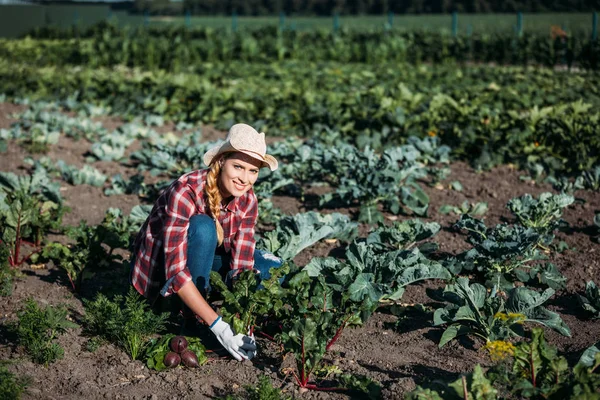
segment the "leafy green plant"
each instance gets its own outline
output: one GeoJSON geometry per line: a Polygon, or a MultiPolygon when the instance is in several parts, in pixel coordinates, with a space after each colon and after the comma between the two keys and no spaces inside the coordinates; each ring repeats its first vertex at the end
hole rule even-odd
{"type": "Polygon", "coordinates": [[[577,295],[579,302],[586,313],[593,318],[596,319],[600,318],[600,289],[596,285],[594,281],[587,281],[585,289],[585,295],[577,295]]]}
{"type": "Polygon", "coordinates": [[[221,400],[292,400],[292,397],[284,395],[279,388],[275,388],[269,377],[265,375],[260,375],[259,378],[258,384],[252,385],[248,385],[244,387],[245,393],[241,395],[229,395],[221,400]]]}
{"type": "Polygon", "coordinates": [[[522,341],[513,346],[512,356],[493,366],[485,374],[479,364],[475,368],[473,373],[465,376],[450,384],[438,383],[439,389],[425,389],[420,387],[406,395],[406,399],[446,399],[450,400],[467,399],[523,398],[544,399],[597,399],[600,386],[600,375],[596,372],[600,364],[600,354],[595,353],[583,358],[571,369],[565,357],[558,355],[557,349],[547,343],[544,337],[544,331],[540,328],[533,328],[531,332],[531,339],[527,341],[522,341]]]}
{"type": "Polygon", "coordinates": [[[258,243],[257,247],[262,248],[285,260],[291,260],[304,249],[325,238],[338,238],[349,241],[357,235],[357,224],[350,221],[350,219],[345,215],[337,213],[322,215],[316,212],[311,211],[306,213],[297,214],[293,216],[287,216],[282,218],[274,230],[266,233],[264,235],[258,243]]]}
{"type": "Polygon", "coordinates": [[[117,295],[110,300],[100,292],[94,300],[83,300],[86,311],[83,320],[83,326],[88,333],[100,336],[124,349],[134,360],[142,356],[151,336],[164,330],[166,321],[169,313],[155,314],[143,298],[131,287],[127,296],[117,295]]]}
{"type": "Polygon", "coordinates": [[[565,194],[554,195],[547,192],[541,194],[537,200],[530,195],[526,194],[518,198],[513,198],[507,203],[507,207],[515,216],[521,225],[534,229],[540,236],[540,245],[549,245],[553,238],[553,231],[559,226],[562,213],[562,209],[572,204],[574,200],[573,196],[565,194]]]}
{"type": "MultiPolygon", "coordinates": [[[[379,250],[398,250],[402,249],[409,250],[419,242],[431,238],[437,234],[440,229],[440,225],[435,222],[429,222],[425,223],[418,219],[395,222],[390,226],[381,224],[369,233],[366,243],[370,246],[379,250]]],[[[427,243],[418,246],[420,251],[424,253],[437,250],[437,246],[433,243],[427,243]]]]}
{"type": "Polygon", "coordinates": [[[7,362],[5,361],[0,361],[0,398],[8,400],[17,400],[21,398],[21,394],[26,388],[30,382],[31,379],[27,377],[18,377],[11,373],[6,366],[7,362]]]}
{"type": "Polygon", "coordinates": [[[426,389],[419,386],[414,390],[406,394],[406,400],[455,400],[463,399],[484,400],[494,400],[498,398],[498,390],[493,387],[491,382],[486,376],[481,366],[478,363],[471,374],[466,375],[436,391],[432,389],[426,389]]]}
{"type": "Polygon", "coordinates": [[[417,215],[426,216],[429,203],[429,198],[419,185],[416,180],[425,177],[427,173],[423,165],[414,161],[414,153],[418,152],[415,147],[405,148],[400,147],[385,150],[381,156],[368,148],[363,152],[356,151],[353,162],[347,164],[345,170],[339,169],[340,176],[334,192],[323,195],[320,202],[322,206],[336,199],[347,205],[356,203],[360,206],[359,221],[369,223],[383,222],[383,216],[377,208],[378,204],[384,204],[393,214],[398,214],[404,206],[417,215]]]}
{"type": "Polygon", "coordinates": [[[533,328],[531,340],[519,342],[515,346],[513,355],[507,364],[499,364],[491,369],[488,374],[496,386],[506,388],[506,390],[522,398],[563,398],[557,394],[568,386],[571,378],[570,371],[567,361],[564,357],[557,354],[556,348],[546,343],[542,328],[533,328]]]}
{"type": "Polygon", "coordinates": [[[401,297],[407,285],[425,279],[449,279],[450,273],[438,263],[426,259],[416,247],[411,250],[378,251],[364,242],[353,242],[346,251],[346,262],[332,258],[315,258],[300,272],[288,274],[284,283],[286,289],[284,303],[296,306],[284,309],[281,321],[283,326],[280,338],[286,350],[293,353],[297,363],[295,377],[301,387],[319,390],[319,385],[310,382],[311,376],[318,367],[326,351],[331,350],[346,328],[364,323],[372,314],[382,299],[396,300],[401,297]]]}
{"type": "Polygon", "coordinates": [[[30,298],[25,303],[24,309],[18,313],[19,322],[14,328],[17,335],[19,344],[23,346],[34,362],[41,364],[47,365],[63,357],[64,350],[55,340],[69,328],[76,328],[79,326],[67,319],[68,311],[63,307],[57,307],[49,305],[41,308],[34,300],[30,298]]]}
{"type": "Polygon", "coordinates": [[[284,264],[281,268],[271,269],[271,277],[261,282],[254,271],[244,271],[238,274],[232,285],[231,289],[229,289],[218,272],[212,271],[210,275],[211,285],[218,289],[224,299],[221,311],[223,319],[233,327],[234,332],[244,334],[253,333],[256,325],[258,318],[280,315],[281,310],[284,306],[284,291],[280,283],[281,278],[290,272],[290,265],[284,264]]]}
{"type": "Polygon", "coordinates": [[[488,207],[487,203],[483,202],[479,202],[472,204],[466,200],[459,206],[444,205],[439,208],[439,212],[442,214],[447,214],[452,213],[458,215],[468,214],[475,216],[482,216],[488,211],[488,207]]]}
{"type": "Polygon", "coordinates": [[[542,294],[523,287],[510,290],[506,299],[494,289],[489,294],[485,287],[477,283],[469,284],[468,278],[460,277],[456,283],[447,285],[444,291],[444,298],[451,303],[444,308],[437,309],[434,313],[434,325],[438,326],[448,324],[440,340],[439,346],[442,347],[450,341],[460,336],[474,335],[488,342],[507,339],[511,337],[524,335],[523,324],[527,322],[535,322],[549,327],[566,336],[570,336],[570,331],[558,314],[543,308],[542,304],[554,294],[554,289],[546,289],[542,294]]]}
{"type": "Polygon", "coordinates": [[[107,179],[106,175],[102,174],[99,170],[87,164],[86,164],[80,169],[70,165],[65,164],[61,159],[57,163],[57,167],[61,174],[63,180],[73,185],[78,185],[87,184],[92,186],[101,187],[103,186],[107,179]]]}
{"type": "Polygon", "coordinates": [[[35,261],[40,262],[53,261],[55,265],[65,270],[74,291],[79,291],[84,281],[92,277],[98,269],[110,267],[125,266],[126,262],[122,257],[113,251],[118,248],[128,248],[131,240],[131,224],[128,219],[122,217],[122,212],[118,209],[109,209],[102,224],[95,226],[88,226],[83,220],[78,227],[73,227],[68,230],[67,235],[74,240],[74,244],[66,245],[59,243],[51,243],[44,247],[41,253],[31,258],[35,261]]]}
{"type": "Polygon", "coordinates": [[[0,297],[5,297],[11,295],[13,290],[13,277],[14,273],[10,266],[9,260],[10,252],[8,248],[5,244],[0,242],[0,297]]]}
{"type": "MultiPolygon", "coordinates": [[[[494,286],[499,290],[509,289],[514,286],[514,281],[526,276],[530,277],[533,272],[528,272],[524,274],[517,274],[517,270],[527,270],[538,268],[532,266],[532,262],[545,258],[536,249],[540,236],[533,228],[526,228],[520,225],[499,224],[488,229],[482,221],[465,214],[460,219],[455,225],[456,228],[468,231],[467,241],[474,247],[447,261],[447,266],[457,275],[462,269],[479,271],[487,280],[486,284],[490,287],[494,286]]],[[[558,275],[554,279],[559,282],[562,276],[558,275]]]]}
{"type": "Polygon", "coordinates": [[[17,266],[27,260],[29,256],[21,257],[21,246],[26,238],[31,238],[33,247],[38,247],[41,243],[43,236],[52,229],[60,229],[62,217],[66,209],[62,204],[62,200],[57,185],[51,183],[44,168],[37,168],[32,175],[24,176],[18,176],[12,173],[0,173],[0,222],[2,223],[1,240],[10,247],[9,262],[11,266],[17,266]]]}

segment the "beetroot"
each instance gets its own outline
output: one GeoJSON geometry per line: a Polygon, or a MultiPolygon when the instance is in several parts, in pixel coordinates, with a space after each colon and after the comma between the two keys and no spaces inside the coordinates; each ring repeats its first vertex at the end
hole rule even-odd
{"type": "Polygon", "coordinates": [[[194,352],[190,350],[184,350],[181,354],[181,359],[184,365],[191,368],[200,366],[199,365],[198,358],[194,352]]]}
{"type": "Polygon", "coordinates": [[[174,352],[168,352],[165,357],[163,362],[165,366],[169,368],[173,368],[179,365],[181,361],[181,359],[180,355],[174,352]]]}
{"type": "Polygon", "coordinates": [[[183,336],[174,336],[170,343],[170,347],[173,352],[177,353],[181,353],[185,350],[187,349],[188,343],[185,337],[183,336]]]}

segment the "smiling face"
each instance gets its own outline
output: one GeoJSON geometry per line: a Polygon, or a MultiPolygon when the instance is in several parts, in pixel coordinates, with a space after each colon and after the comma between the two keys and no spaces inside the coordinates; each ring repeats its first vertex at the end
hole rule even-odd
{"type": "Polygon", "coordinates": [[[237,152],[230,155],[223,161],[219,178],[218,183],[221,196],[225,199],[232,196],[239,197],[243,195],[251,188],[258,178],[258,172],[262,162],[245,154],[237,152]]]}

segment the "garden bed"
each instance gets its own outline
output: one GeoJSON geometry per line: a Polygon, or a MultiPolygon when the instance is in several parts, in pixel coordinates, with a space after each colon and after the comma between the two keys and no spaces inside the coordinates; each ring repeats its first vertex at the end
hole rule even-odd
{"type": "MultiPolygon", "coordinates": [[[[214,398],[238,392],[246,385],[255,384],[260,374],[267,374],[286,393],[304,399],[346,399],[352,397],[343,393],[311,391],[300,393],[291,375],[286,373],[293,365],[293,355],[281,357],[276,345],[263,338],[258,338],[260,349],[257,359],[241,363],[225,358],[211,357],[208,363],[196,369],[177,369],[158,372],[150,370],[140,361],[132,361],[124,351],[107,342],[93,353],[86,350],[87,339],[80,328],[69,331],[58,340],[65,351],[64,358],[46,367],[33,363],[16,343],[16,339],[5,324],[14,320],[25,299],[32,298],[41,304],[66,305],[74,322],[80,321],[84,311],[82,299],[105,287],[123,284],[124,275],[120,272],[100,274],[87,282],[80,293],[73,293],[63,270],[51,265],[23,264],[19,268],[23,276],[15,282],[12,295],[0,301],[0,359],[15,361],[8,369],[18,376],[29,376],[32,380],[23,395],[23,399],[111,399],[214,398]]],[[[398,399],[417,385],[425,385],[433,380],[453,381],[462,373],[470,372],[476,364],[492,365],[479,340],[451,341],[440,350],[438,345],[443,329],[432,325],[432,311],[443,305],[427,295],[445,287],[444,282],[428,281],[408,287],[400,302],[405,305],[423,304],[426,312],[414,310],[400,320],[386,307],[380,307],[363,327],[346,330],[325,359],[325,363],[336,365],[343,371],[367,376],[381,385],[383,399],[398,399]]],[[[550,253],[549,258],[567,279],[566,289],[557,291],[547,308],[558,313],[570,328],[573,337],[564,337],[547,328],[546,337],[572,365],[577,361],[582,351],[596,342],[600,336],[600,322],[586,319],[576,299],[576,293],[582,293],[587,280],[600,281],[600,246],[592,241],[589,234],[594,215],[600,208],[600,195],[590,191],[576,191],[576,203],[564,210],[563,219],[569,223],[569,229],[558,232],[555,240],[568,244],[568,251],[550,253]]],[[[461,161],[450,164],[452,173],[449,180],[462,182],[463,191],[452,190],[448,185],[424,188],[430,198],[429,216],[423,220],[439,222],[443,229],[432,239],[440,245],[439,252],[455,254],[468,248],[464,235],[450,228],[458,217],[454,215],[442,215],[437,211],[444,204],[459,205],[465,200],[488,203],[489,210],[484,218],[488,226],[504,221],[512,222],[514,218],[506,208],[507,200],[528,193],[534,195],[553,190],[550,185],[519,179],[524,173],[506,164],[485,172],[477,172],[461,161]]],[[[63,219],[63,225],[75,225],[84,219],[89,224],[100,224],[108,207],[119,207],[126,213],[141,201],[134,195],[104,196],[102,188],[87,185],[71,186],[61,181],[61,192],[71,210],[63,219]]],[[[316,209],[325,214],[334,211],[356,216],[357,210],[352,208],[318,209],[310,194],[322,191],[322,187],[307,187],[304,203],[295,197],[273,196],[273,204],[289,215],[316,209]]],[[[54,160],[64,159],[68,164],[85,165],[90,143],[61,137],[60,143],[51,147],[47,155],[54,160]]],[[[0,157],[0,170],[24,174],[30,168],[22,161],[28,154],[15,143],[8,143],[8,151],[0,157]]],[[[340,242],[320,242],[300,253],[294,261],[299,265],[306,265],[313,257],[344,255],[340,242]]],[[[130,177],[135,169],[116,162],[96,162],[92,164],[108,176],[119,173],[130,177]]],[[[10,104],[0,104],[0,128],[6,128],[15,120],[8,115],[23,108],[10,104]]],[[[223,137],[226,133],[205,128],[205,141],[223,137]]],[[[385,213],[386,221],[413,218],[385,213]]],[[[119,124],[114,118],[96,119],[113,127],[119,124]]],[[[60,235],[50,235],[49,241],[67,241],[60,235]]],[[[369,227],[361,225],[359,232],[364,236],[369,227]]],[[[177,333],[178,327],[171,323],[169,330],[177,333]]]]}

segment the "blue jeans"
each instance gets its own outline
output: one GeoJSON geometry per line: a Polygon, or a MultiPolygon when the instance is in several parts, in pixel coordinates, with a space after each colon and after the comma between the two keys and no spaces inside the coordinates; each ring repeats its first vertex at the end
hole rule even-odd
{"type": "MultiPolygon", "coordinates": [[[[189,224],[187,236],[188,243],[187,258],[187,267],[192,277],[192,280],[204,297],[210,289],[210,271],[216,271],[226,276],[226,283],[230,283],[233,272],[230,268],[231,255],[217,250],[217,237],[215,223],[213,219],[206,215],[200,214],[191,217],[189,224]]],[[[281,259],[265,251],[259,250],[255,250],[254,255],[254,269],[258,271],[260,275],[260,279],[263,280],[270,278],[270,269],[282,267],[283,262],[281,259]]],[[[167,283],[161,292],[165,292],[171,282],[167,283]]]]}

